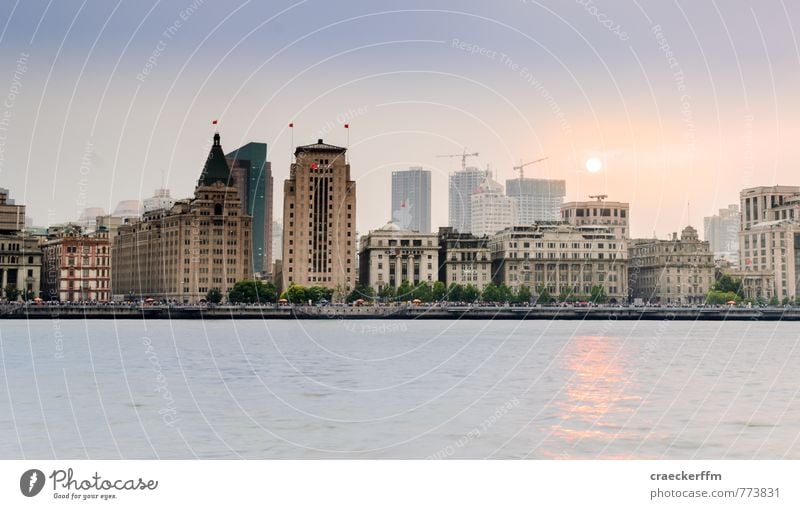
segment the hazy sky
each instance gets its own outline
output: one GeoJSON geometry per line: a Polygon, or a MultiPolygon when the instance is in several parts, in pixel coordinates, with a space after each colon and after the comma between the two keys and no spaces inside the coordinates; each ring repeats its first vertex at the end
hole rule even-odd
{"type": "Polygon", "coordinates": [[[513,177],[514,163],[549,155],[547,163],[528,167],[526,175],[566,179],[568,200],[600,193],[631,204],[632,233],[636,236],[665,235],[690,222],[702,230],[702,216],[737,200],[740,188],[757,185],[800,184],[798,129],[800,4],[783,1],[558,0],[458,1],[253,1],[169,0],[1,1],[0,12],[0,187],[8,187],[40,225],[75,218],[84,206],[114,207],[118,200],[149,197],[164,177],[175,197],[190,196],[212,139],[211,119],[218,118],[225,150],[250,141],[267,142],[277,190],[275,212],[280,216],[282,181],[287,177],[292,142],[286,125],[293,120],[295,146],[322,138],[337,145],[348,143],[342,123],[350,123],[350,160],[358,188],[358,229],[362,234],[390,219],[390,171],[420,165],[433,171],[433,226],[447,224],[447,173],[459,168],[459,160],[435,157],[468,149],[481,154],[472,164],[490,165],[500,181],[513,177]],[[584,168],[587,157],[603,157],[604,170],[591,175],[584,168]]]}

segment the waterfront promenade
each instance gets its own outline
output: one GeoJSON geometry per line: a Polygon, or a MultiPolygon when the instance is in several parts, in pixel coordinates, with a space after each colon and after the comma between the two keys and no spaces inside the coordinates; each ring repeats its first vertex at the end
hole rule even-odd
{"type": "Polygon", "coordinates": [[[271,320],[286,319],[344,320],[365,319],[428,319],[443,320],[460,319],[483,320],[682,320],[761,320],[765,321],[788,320],[800,320],[800,307],[746,307],[742,306],[708,307],[650,307],[616,306],[577,307],[567,306],[474,306],[437,304],[427,305],[322,306],[272,305],[257,306],[249,305],[189,305],[125,304],[68,305],[18,304],[0,305],[0,319],[267,319],[271,320]]]}

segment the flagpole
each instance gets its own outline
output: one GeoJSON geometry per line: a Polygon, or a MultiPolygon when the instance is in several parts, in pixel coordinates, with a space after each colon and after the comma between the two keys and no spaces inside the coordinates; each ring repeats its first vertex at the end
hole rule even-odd
{"type": "Polygon", "coordinates": [[[294,123],[290,121],[289,125],[290,135],[290,164],[291,162],[291,158],[293,155],[294,146],[293,135],[294,123]]]}
{"type": "Polygon", "coordinates": [[[346,164],[349,159],[350,137],[350,128],[349,123],[345,123],[344,127],[347,133],[346,138],[346,158],[345,162],[346,164]]]}

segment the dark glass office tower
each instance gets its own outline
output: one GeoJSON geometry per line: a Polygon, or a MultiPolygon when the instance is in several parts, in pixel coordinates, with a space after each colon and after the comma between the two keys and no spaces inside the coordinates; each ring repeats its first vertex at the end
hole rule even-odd
{"type": "Polygon", "coordinates": [[[431,233],[431,172],[418,167],[413,167],[407,170],[393,171],[392,176],[391,202],[392,222],[404,229],[427,233],[431,233]]]}
{"type": "Polygon", "coordinates": [[[264,275],[272,272],[272,249],[273,193],[273,179],[271,171],[271,163],[267,161],[267,143],[251,142],[230,152],[225,157],[230,162],[232,181],[232,186],[238,188],[242,202],[243,212],[252,217],[252,260],[254,273],[264,275]]]}

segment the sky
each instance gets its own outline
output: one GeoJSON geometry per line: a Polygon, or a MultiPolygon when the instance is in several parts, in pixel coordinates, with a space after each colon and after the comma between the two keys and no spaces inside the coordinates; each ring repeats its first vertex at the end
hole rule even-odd
{"type": "Polygon", "coordinates": [[[800,5],[784,1],[567,0],[447,1],[443,0],[367,1],[274,0],[268,1],[150,0],[1,0],[0,5],[0,182],[41,226],[76,219],[83,207],[113,208],[119,200],[147,198],[164,182],[176,198],[190,197],[211,143],[216,118],[226,151],[254,140],[267,143],[275,181],[275,214],[280,218],[282,183],[288,176],[292,147],[318,140],[348,147],[353,179],[357,182],[357,229],[362,234],[389,221],[391,171],[419,165],[433,172],[433,227],[447,224],[447,174],[460,168],[460,159],[436,155],[478,151],[469,164],[491,169],[501,183],[515,176],[513,165],[547,156],[546,162],[526,167],[526,176],[566,179],[568,201],[600,193],[631,204],[631,234],[636,237],[665,236],[692,223],[702,232],[702,217],[737,201],[740,189],[757,185],[800,184],[796,168],[800,153],[798,116],[800,5]],[[601,159],[601,171],[586,171],[587,159],[601,159]]]}

